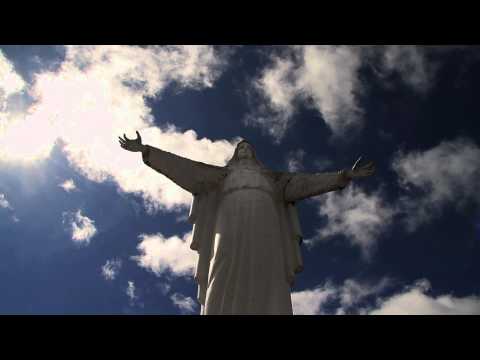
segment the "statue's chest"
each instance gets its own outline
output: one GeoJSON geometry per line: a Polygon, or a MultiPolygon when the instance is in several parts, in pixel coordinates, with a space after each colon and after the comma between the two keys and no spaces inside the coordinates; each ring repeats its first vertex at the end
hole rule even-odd
{"type": "Polygon", "coordinates": [[[246,169],[241,168],[231,171],[225,179],[223,186],[223,192],[244,188],[256,188],[261,190],[272,191],[272,186],[264,174],[257,170],[253,169],[246,169]]]}

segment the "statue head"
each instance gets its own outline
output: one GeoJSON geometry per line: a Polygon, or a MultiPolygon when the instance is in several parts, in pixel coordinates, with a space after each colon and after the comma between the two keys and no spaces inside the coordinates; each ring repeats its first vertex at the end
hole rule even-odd
{"type": "Polygon", "coordinates": [[[236,147],[233,155],[229,162],[227,163],[227,167],[239,165],[241,163],[246,163],[255,164],[260,167],[264,167],[257,158],[253,147],[247,140],[243,140],[238,143],[236,147]]]}
{"type": "Polygon", "coordinates": [[[236,149],[238,158],[241,159],[250,159],[254,158],[254,151],[252,146],[246,141],[243,141],[238,144],[236,149]]]}

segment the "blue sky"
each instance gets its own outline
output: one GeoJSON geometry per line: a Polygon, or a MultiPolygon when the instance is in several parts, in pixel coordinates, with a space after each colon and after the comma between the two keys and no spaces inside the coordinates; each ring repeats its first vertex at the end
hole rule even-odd
{"type": "Polygon", "coordinates": [[[140,155],[121,150],[116,137],[124,133],[131,137],[139,130],[145,143],[203,162],[224,166],[240,137],[253,142],[259,157],[270,169],[313,172],[334,171],[350,167],[360,155],[377,163],[377,175],[356,182],[341,192],[327,194],[298,204],[304,239],[302,247],[305,269],[297,278],[292,297],[295,314],[479,314],[480,196],[480,138],[478,96],[480,84],[480,48],[472,46],[425,46],[403,45],[369,46],[70,46],[0,46],[0,283],[0,314],[194,314],[199,312],[192,273],[197,255],[187,247],[192,226],[186,222],[191,196],[142,163],[140,155]]]}

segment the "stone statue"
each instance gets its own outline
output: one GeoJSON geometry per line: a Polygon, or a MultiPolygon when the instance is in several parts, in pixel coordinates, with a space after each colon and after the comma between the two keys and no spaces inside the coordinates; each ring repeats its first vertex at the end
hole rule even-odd
{"type": "Polygon", "coordinates": [[[302,236],[295,205],[297,201],[332,191],[340,190],[346,187],[352,179],[370,176],[376,171],[372,162],[359,167],[359,158],[352,169],[329,173],[310,174],[306,173],[277,172],[267,169],[257,158],[251,144],[243,140],[237,145],[232,158],[224,168],[190,160],[142,143],[141,137],[137,130],[137,139],[119,138],[121,147],[131,152],[141,152],[144,163],[170,179],[178,185],[194,195],[189,220],[193,225],[193,234],[190,248],[199,254],[194,280],[198,283],[198,300],[201,305],[201,314],[292,314],[291,296],[290,291],[296,274],[303,269],[300,247],[302,236]]]}

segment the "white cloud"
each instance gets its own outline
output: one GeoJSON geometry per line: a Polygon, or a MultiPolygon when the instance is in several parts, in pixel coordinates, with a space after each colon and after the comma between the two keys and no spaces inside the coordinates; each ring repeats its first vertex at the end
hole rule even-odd
{"type": "Polygon", "coordinates": [[[280,53],[272,55],[270,63],[261,71],[254,81],[255,102],[254,109],[245,119],[247,124],[260,127],[273,137],[276,142],[280,142],[285,133],[292,124],[299,105],[304,104],[317,110],[337,138],[343,137],[362,127],[364,110],[359,102],[360,96],[365,93],[365,88],[362,84],[359,70],[367,65],[372,69],[382,85],[392,87],[397,85],[392,79],[391,74],[397,74],[400,80],[418,94],[425,94],[434,86],[435,74],[442,64],[438,57],[434,58],[432,54],[451,51],[457,49],[472,50],[467,47],[445,46],[381,45],[336,46],[330,45],[308,45],[306,46],[285,46],[280,53]]]}
{"type": "Polygon", "coordinates": [[[64,218],[64,222],[67,222],[71,229],[72,240],[77,243],[82,244],[88,245],[91,239],[97,232],[94,221],[86,216],[82,215],[81,210],[77,210],[75,213],[71,213],[67,212],[63,213],[64,218]]]}
{"type": "Polygon", "coordinates": [[[303,168],[303,160],[305,155],[305,151],[301,149],[298,149],[298,150],[290,152],[287,156],[286,160],[287,166],[288,171],[293,172],[297,172],[302,170],[303,168]]]}
{"type": "Polygon", "coordinates": [[[320,112],[324,120],[331,129],[335,135],[341,135],[349,129],[361,125],[361,111],[357,104],[357,95],[361,91],[357,73],[361,63],[361,54],[359,48],[350,46],[338,46],[322,45],[320,46],[300,46],[290,47],[288,55],[273,56],[271,65],[266,68],[255,82],[255,90],[267,101],[247,117],[247,123],[261,126],[271,134],[277,141],[281,140],[290,125],[297,106],[296,101],[302,100],[320,112]],[[299,64],[293,61],[291,51],[300,59],[299,64]]]}
{"type": "Polygon", "coordinates": [[[391,285],[391,280],[387,278],[382,278],[378,284],[371,284],[350,279],[345,280],[342,285],[336,286],[328,281],[324,285],[318,286],[314,288],[292,293],[292,301],[293,311],[295,315],[319,315],[328,313],[333,311],[331,309],[327,311],[326,307],[327,303],[334,307],[338,303],[338,307],[335,311],[336,314],[343,314],[357,310],[355,307],[366,298],[370,296],[379,294],[391,285]]]}
{"type": "Polygon", "coordinates": [[[112,260],[107,260],[105,264],[102,267],[102,276],[107,280],[114,280],[118,274],[122,265],[122,263],[120,259],[110,259],[112,260]]]}
{"type": "Polygon", "coordinates": [[[306,290],[297,292],[293,292],[291,296],[292,300],[292,304],[293,310],[294,315],[307,315],[322,314],[322,307],[330,300],[335,296],[336,290],[328,283],[323,286],[319,287],[312,290],[306,290]]]}
{"type": "Polygon", "coordinates": [[[341,191],[327,193],[314,200],[319,203],[318,210],[319,215],[327,217],[327,222],[325,226],[317,230],[317,234],[311,239],[306,240],[307,246],[312,246],[321,241],[329,240],[330,237],[337,235],[344,235],[352,244],[360,247],[364,255],[368,257],[377,239],[382,233],[391,223],[396,211],[383,201],[380,191],[370,194],[365,193],[361,188],[353,184],[341,191]]]}
{"type": "Polygon", "coordinates": [[[461,298],[450,295],[431,296],[426,293],[430,288],[430,283],[425,279],[419,281],[411,287],[407,287],[405,291],[394,295],[384,300],[380,300],[374,310],[368,312],[372,315],[480,315],[480,297],[476,296],[470,296],[461,298]]]}
{"type": "Polygon", "coordinates": [[[192,232],[188,232],[181,238],[177,236],[166,238],[160,233],[150,235],[142,234],[138,237],[142,240],[137,247],[141,255],[131,257],[136,261],[139,266],[151,271],[159,276],[165,272],[178,276],[193,276],[198,256],[196,252],[190,249],[189,245],[191,241],[192,232]]]}
{"type": "Polygon", "coordinates": [[[334,46],[304,46],[303,51],[304,64],[298,75],[298,89],[307,95],[313,107],[317,109],[335,134],[341,134],[348,128],[354,125],[359,125],[360,119],[360,110],[357,104],[357,96],[360,91],[360,85],[357,75],[361,63],[360,52],[356,47],[334,46]]]}
{"type": "Polygon", "coordinates": [[[168,283],[160,283],[155,286],[158,287],[163,295],[167,295],[169,292],[171,288],[171,285],[168,283]]]}
{"type": "Polygon", "coordinates": [[[472,57],[476,59],[478,49],[472,46],[420,45],[383,45],[379,46],[362,47],[366,60],[369,61],[374,54],[380,55],[379,67],[372,67],[377,75],[383,80],[383,84],[388,87],[392,86],[388,77],[395,73],[399,75],[401,80],[414,91],[418,94],[425,94],[435,85],[435,74],[442,65],[442,59],[446,53],[454,51],[461,51],[464,56],[461,61],[469,62],[472,57]],[[441,54],[442,57],[436,56],[441,54]]]}
{"type": "Polygon", "coordinates": [[[65,59],[56,71],[47,71],[36,74],[29,92],[36,102],[22,114],[13,116],[0,128],[0,161],[28,164],[48,157],[55,144],[61,146],[71,165],[90,180],[101,182],[108,180],[114,181],[121,191],[137,194],[143,198],[148,210],[171,209],[190,204],[191,198],[188,193],[143,164],[139,153],[129,153],[119,147],[117,137],[125,133],[131,137],[135,137],[135,130],[140,130],[145,143],[198,160],[222,166],[233,152],[233,144],[224,140],[199,139],[193,130],[181,132],[172,126],[160,129],[154,126],[150,107],[146,104],[146,98],[160,96],[163,89],[170,84],[196,89],[211,87],[223,69],[224,61],[211,46],[157,46],[144,48],[136,46],[67,46],[65,59]]]}
{"type": "Polygon", "coordinates": [[[305,240],[305,244],[311,247],[322,241],[327,241],[334,235],[344,235],[353,245],[360,246],[367,260],[377,240],[390,226],[397,215],[401,215],[402,223],[408,231],[414,231],[421,225],[439,217],[446,206],[455,206],[459,211],[468,203],[480,203],[480,184],[477,180],[480,176],[480,148],[470,140],[462,138],[451,141],[445,141],[430,149],[423,151],[415,151],[405,154],[399,151],[392,161],[392,167],[397,174],[399,183],[404,192],[394,205],[387,203],[381,190],[368,195],[359,187],[351,183],[344,191],[331,192],[313,200],[318,203],[318,214],[327,218],[327,223],[311,238],[305,240]]]}
{"type": "Polygon", "coordinates": [[[343,285],[339,292],[340,303],[342,307],[342,312],[354,306],[361,301],[367,297],[371,295],[379,294],[389,286],[391,285],[391,280],[388,278],[383,278],[376,284],[360,283],[354,280],[350,279],[345,280],[343,285]]]}
{"type": "Polygon", "coordinates": [[[175,293],[170,296],[170,298],[175,306],[179,308],[181,312],[185,314],[189,314],[194,313],[197,307],[196,303],[191,297],[187,297],[179,293],[175,293]]]}
{"type": "Polygon", "coordinates": [[[446,294],[438,296],[433,296],[427,293],[431,290],[430,282],[425,279],[419,280],[412,285],[404,287],[401,291],[385,297],[380,295],[387,289],[392,286],[392,280],[383,277],[377,284],[360,283],[352,279],[347,279],[342,285],[336,286],[329,282],[322,286],[317,287],[311,290],[306,290],[292,293],[292,303],[295,314],[319,315],[329,313],[341,315],[346,314],[381,315],[427,315],[480,314],[480,296],[457,297],[446,294]],[[375,306],[365,306],[362,302],[370,296],[375,306]],[[327,304],[331,305],[331,309],[325,308],[327,304]]]}
{"type": "Polygon", "coordinates": [[[64,182],[60,184],[59,183],[59,187],[63,188],[66,192],[69,192],[77,189],[77,188],[73,179],[69,179],[64,182]]]}
{"type": "Polygon", "coordinates": [[[392,167],[399,176],[400,184],[407,194],[402,197],[400,203],[403,212],[407,214],[406,221],[409,230],[414,230],[421,224],[429,221],[440,214],[443,208],[448,204],[452,204],[459,208],[469,202],[480,202],[480,183],[478,179],[480,175],[480,148],[469,139],[458,139],[442,142],[437,146],[423,152],[413,152],[406,154],[399,153],[394,159],[392,167]]]}
{"type": "Polygon", "coordinates": [[[279,57],[272,59],[272,65],[264,70],[260,76],[254,83],[254,91],[259,93],[267,102],[263,104],[251,114],[247,115],[246,122],[248,125],[259,126],[276,140],[279,141],[283,137],[291,122],[291,118],[295,111],[295,106],[294,101],[297,96],[297,90],[291,78],[294,67],[293,63],[290,59],[286,59],[279,57]]]}
{"type": "Polygon", "coordinates": [[[383,56],[382,69],[385,74],[388,74],[396,70],[405,83],[420,93],[425,93],[431,86],[434,73],[436,67],[427,61],[427,48],[423,46],[405,45],[389,45],[384,48],[383,56]]]}
{"type": "Polygon", "coordinates": [[[133,304],[138,298],[138,296],[136,294],[136,289],[135,285],[133,281],[128,281],[128,285],[126,289],[126,293],[128,297],[131,304],[133,304]]]}
{"type": "Polygon", "coordinates": [[[6,198],[6,196],[4,194],[0,193],[0,207],[4,208],[11,209],[11,205],[10,204],[6,198]]]}
{"type": "Polygon", "coordinates": [[[16,72],[11,62],[6,58],[1,49],[0,50],[0,115],[5,109],[7,105],[7,101],[8,97],[12,95],[20,92],[25,89],[26,84],[22,77],[18,74],[16,72]]]}
{"type": "Polygon", "coordinates": [[[6,194],[0,193],[0,208],[8,209],[10,213],[10,220],[11,218],[12,222],[17,223],[20,221],[16,215],[12,213],[15,211],[7,199],[5,195],[6,194]]]}

